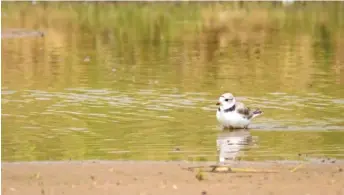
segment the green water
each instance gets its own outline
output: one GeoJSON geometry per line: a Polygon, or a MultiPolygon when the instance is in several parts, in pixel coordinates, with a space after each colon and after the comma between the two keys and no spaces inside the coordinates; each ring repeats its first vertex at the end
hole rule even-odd
{"type": "Polygon", "coordinates": [[[342,54],[344,42],[344,26],[343,3],[308,3],[286,6],[276,3],[140,3],[66,3],[38,2],[34,4],[22,2],[2,2],[2,29],[23,29],[44,32],[44,37],[38,36],[2,37],[2,161],[67,160],[99,159],[168,160],[197,160],[212,161],[218,159],[216,140],[224,134],[219,130],[215,116],[217,99],[220,94],[229,91],[250,107],[260,107],[265,113],[253,121],[250,132],[258,141],[253,145],[245,146],[238,155],[244,160],[299,160],[299,154],[307,154],[312,157],[344,158],[344,59],[342,54]],[[235,10],[238,14],[219,12],[226,9],[235,10]]]}

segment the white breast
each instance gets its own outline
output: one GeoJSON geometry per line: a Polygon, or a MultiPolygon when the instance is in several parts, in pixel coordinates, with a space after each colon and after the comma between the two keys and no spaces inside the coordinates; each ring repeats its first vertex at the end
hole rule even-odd
{"type": "Polygon", "coordinates": [[[248,125],[249,125],[250,122],[251,121],[245,118],[240,114],[235,111],[231,112],[226,112],[226,113],[222,111],[217,111],[216,115],[217,119],[222,126],[227,127],[232,126],[230,127],[237,128],[243,128],[248,125]]]}

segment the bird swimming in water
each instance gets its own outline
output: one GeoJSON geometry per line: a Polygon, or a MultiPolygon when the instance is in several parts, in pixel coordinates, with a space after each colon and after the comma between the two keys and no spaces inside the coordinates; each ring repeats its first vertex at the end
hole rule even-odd
{"type": "Polygon", "coordinates": [[[221,125],[223,130],[224,129],[226,128],[231,129],[247,129],[249,124],[250,124],[252,119],[264,113],[260,109],[252,110],[244,105],[243,103],[239,102],[237,102],[234,96],[230,93],[225,93],[220,96],[217,104],[215,104],[220,106],[217,110],[216,117],[218,121],[221,125]]]}

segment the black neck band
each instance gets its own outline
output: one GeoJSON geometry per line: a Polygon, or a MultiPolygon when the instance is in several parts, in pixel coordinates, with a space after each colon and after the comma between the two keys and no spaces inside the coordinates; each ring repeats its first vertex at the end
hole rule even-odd
{"type": "MultiPolygon", "coordinates": [[[[230,112],[235,110],[236,106],[234,104],[232,107],[225,109],[224,108],[224,112],[230,112]]],[[[218,111],[221,111],[220,107],[219,106],[218,111]]]]}
{"type": "Polygon", "coordinates": [[[235,110],[236,106],[234,104],[232,107],[225,109],[224,108],[224,112],[230,112],[235,110]]]}

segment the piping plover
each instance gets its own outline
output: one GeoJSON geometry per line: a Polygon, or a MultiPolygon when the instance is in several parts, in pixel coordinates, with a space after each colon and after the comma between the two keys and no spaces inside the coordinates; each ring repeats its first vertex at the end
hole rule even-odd
{"type": "Polygon", "coordinates": [[[234,96],[230,93],[225,93],[219,97],[218,103],[215,105],[219,105],[219,108],[217,110],[216,117],[218,121],[221,125],[223,130],[225,128],[234,129],[238,129],[242,128],[247,129],[252,119],[264,113],[261,110],[257,109],[256,110],[252,110],[246,107],[243,103],[239,102],[237,102],[234,96]]]}

